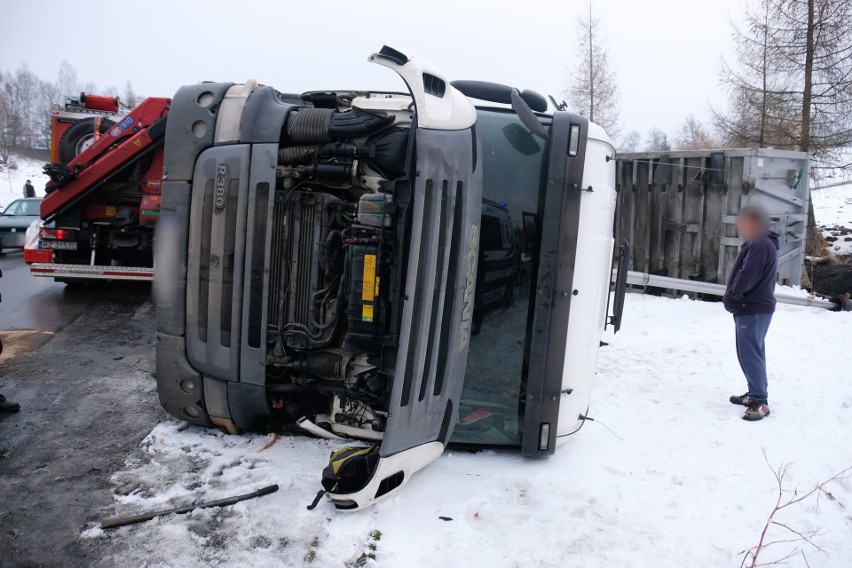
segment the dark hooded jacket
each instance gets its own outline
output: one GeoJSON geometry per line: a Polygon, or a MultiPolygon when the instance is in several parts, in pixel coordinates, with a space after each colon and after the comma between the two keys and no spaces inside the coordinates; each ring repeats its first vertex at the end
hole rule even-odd
{"type": "Polygon", "coordinates": [[[770,314],[775,311],[776,300],[774,293],[779,245],[778,234],[771,232],[768,235],[743,244],[734,264],[728,279],[727,287],[723,300],[726,310],[735,315],[770,314]]]}

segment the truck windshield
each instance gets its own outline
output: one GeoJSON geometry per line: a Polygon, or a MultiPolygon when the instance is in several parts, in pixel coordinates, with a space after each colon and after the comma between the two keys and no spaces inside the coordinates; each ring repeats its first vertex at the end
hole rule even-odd
{"type": "Polygon", "coordinates": [[[483,446],[519,446],[523,421],[521,399],[525,390],[527,343],[532,283],[535,279],[534,253],[538,248],[540,211],[546,165],[545,142],[529,133],[514,113],[491,109],[478,109],[477,128],[482,146],[483,194],[479,258],[472,335],[458,423],[450,443],[483,446]]]}

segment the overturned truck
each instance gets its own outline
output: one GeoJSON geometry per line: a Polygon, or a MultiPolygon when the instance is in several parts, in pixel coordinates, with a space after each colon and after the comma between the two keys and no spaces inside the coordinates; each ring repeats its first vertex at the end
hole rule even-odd
{"type": "Polygon", "coordinates": [[[386,47],[369,59],[399,73],[409,90],[405,93],[345,91],[286,94],[258,84],[205,83],[181,88],[172,101],[166,133],[162,212],[157,238],[157,382],[161,403],[170,414],[194,424],[222,427],[228,431],[282,429],[324,437],[367,441],[347,479],[325,487],[336,508],[355,511],[393,493],[451,444],[516,447],[528,458],[554,453],[557,438],[577,431],[584,421],[609,294],[615,198],[613,148],[604,132],[581,116],[563,111],[548,112],[547,100],[536,93],[478,81],[449,82],[438,70],[421,60],[386,47]]]}

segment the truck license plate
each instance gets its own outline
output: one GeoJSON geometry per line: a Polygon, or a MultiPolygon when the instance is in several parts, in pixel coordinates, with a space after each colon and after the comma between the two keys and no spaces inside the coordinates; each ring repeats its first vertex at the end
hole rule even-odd
{"type": "Polygon", "coordinates": [[[64,250],[77,250],[77,242],[75,241],[40,240],[39,244],[39,248],[43,249],[64,250]]]}

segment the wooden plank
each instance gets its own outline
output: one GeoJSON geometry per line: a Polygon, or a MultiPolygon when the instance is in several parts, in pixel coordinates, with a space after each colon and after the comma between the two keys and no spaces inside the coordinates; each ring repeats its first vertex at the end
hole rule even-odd
{"type": "MultiPolygon", "coordinates": [[[[686,171],[685,176],[686,180],[683,199],[683,214],[682,223],[687,224],[693,224],[700,227],[703,222],[703,206],[704,194],[702,183],[694,178],[700,174],[703,161],[700,157],[690,157],[685,160],[686,171]]],[[[687,233],[682,234],[681,253],[682,264],[681,273],[681,278],[694,279],[700,277],[701,251],[701,232],[687,233]]]]}
{"type": "MultiPolygon", "coordinates": [[[[670,177],[670,173],[666,183],[654,183],[651,187],[651,215],[652,219],[651,226],[651,247],[650,252],[651,264],[653,271],[658,271],[665,270],[668,275],[669,265],[665,252],[665,244],[664,246],[665,234],[664,223],[668,188],[671,184],[670,177]]],[[[654,179],[656,180],[658,172],[654,172],[654,179]]],[[[657,168],[664,167],[658,164],[657,168]]]]}
{"type": "Polygon", "coordinates": [[[672,163],[671,180],[664,204],[664,249],[665,261],[669,276],[681,279],[681,244],[683,227],[683,198],[684,178],[683,158],[678,158],[672,163]]]}
{"type": "Polygon", "coordinates": [[[650,175],[650,165],[648,161],[637,161],[638,182],[635,194],[636,202],[636,225],[635,229],[636,249],[635,259],[642,272],[648,272],[651,270],[649,261],[650,257],[650,223],[649,214],[650,204],[648,183],[650,175]]]}
{"type": "Polygon", "coordinates": [[[720,244],[720,253],[718,273],[720,283],[726,280],[728,272],[733,265],[739,250],[741,242],[738,238],[735,224],[737,215],[742,205],[744,185],[748,180],[749,176],[746,170],[746,161],[742,156],[726,159],[727,167],[727,175],[729,183],[722,228],[722,237],[735,239],[731,245],[720,244]]]}
{"type": "MultiPolygon", "coordinates": [[[[703,254],[702,263],[703,281],[721,283],[718,271],[719,264],[720,242],[722,234],[722,219],[724,212],[725,197],[728,187],[727,183],[717,184],[712,183],[712,171],[708,178],[710,182],[705,185],[705,202],[704,209],[705,221],[703,227],[703,254]]],[[[709,156],[706,160],[706,165],[710,167],[709,156]]]]}

